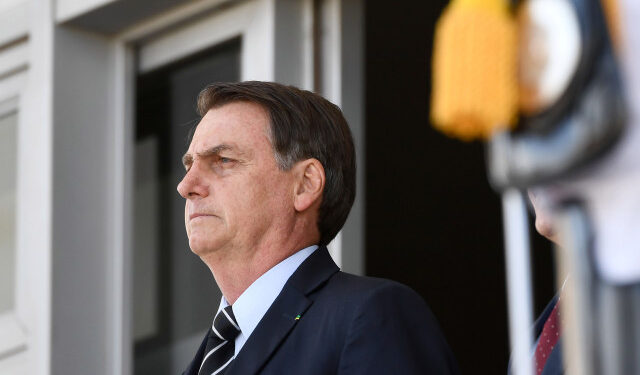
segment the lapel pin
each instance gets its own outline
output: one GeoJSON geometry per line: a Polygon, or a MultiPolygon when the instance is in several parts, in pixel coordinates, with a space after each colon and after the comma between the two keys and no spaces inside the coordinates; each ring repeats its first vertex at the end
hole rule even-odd
{"type": "Polygon", "coordinates": [[[300,320],[301,315],[297,315],[295,318],[296,321],[300,320]]]}

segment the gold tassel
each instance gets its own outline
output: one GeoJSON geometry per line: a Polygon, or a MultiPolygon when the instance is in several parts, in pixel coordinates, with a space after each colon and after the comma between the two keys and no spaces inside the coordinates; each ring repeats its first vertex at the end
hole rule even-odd
{"type": "Polygon", "coordinates": [[[444,11],[436,26],[433,61],[431,117],[435,127],[446,134],[466,140],[490,137],[497,129],[507,129],[514,126],[517,115],[517,34],[515,21],[507,6],[506,0],[453,0],[444,11]]]}
{"type": "Polygon", "coordinates": [[[620,17],[618,0],[601,0],[601,4],[605,15],[606,21],[608,28],[610,37],[613,45],[616,51],[619,52],[621,47],[622,40],[621,31],[621,22],[620,17]]]}

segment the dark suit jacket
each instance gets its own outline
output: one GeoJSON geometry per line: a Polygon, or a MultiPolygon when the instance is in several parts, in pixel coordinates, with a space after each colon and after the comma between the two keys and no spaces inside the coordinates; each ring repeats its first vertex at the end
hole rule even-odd
{"type": "MultiPolygon", "coordinates": [[[[445,340],[424,300],[408,287],[388,280],[355,276],[339,271],[325,247],[321,247],[306,259],[290,278],[228,369],[225,375],[275,374],[279,375],[374,374],[457,374],[457,367],[445,340]]],[[[203,357],[205,344],[204,340],[195,357],[183,375],[196,375],[203,357]]]]}

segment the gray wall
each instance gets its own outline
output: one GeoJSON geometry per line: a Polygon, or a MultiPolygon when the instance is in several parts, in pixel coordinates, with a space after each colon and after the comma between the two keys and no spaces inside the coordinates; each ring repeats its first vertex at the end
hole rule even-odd
{"type": "Polygon", "coordinates": [[[108,94],[111,84],[109,47],[106,40],[83,32],[57,27],[54,36],[53,152],[52,295],[52,374],[107,374],[110,362],[108,356],[113,333],[107,329],[112,312],[108,303],[111,299],[111,222],[109,218],[114,203],[111,193],[112,185],[113,135],[110,121],[108,94]]]}

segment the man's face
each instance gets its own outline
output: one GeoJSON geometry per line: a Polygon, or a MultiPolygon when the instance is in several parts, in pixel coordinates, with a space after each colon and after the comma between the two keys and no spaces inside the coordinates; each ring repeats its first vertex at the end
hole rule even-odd
{"type": "Polygon", "coordinates": [[[187,172],[177,188],[180,195],[186,199],[185,210],[185,224],[190,246],[193,252],[202,257],[216,251],[228,250],[217,254],[221,256],[249,256],[259,245],[276,238],[282,220],[292,219],[294,214],[293,201],[293,180],[292,173],[280,170],[277,166],[269,137],[269,120],[266,111],[257,104],[245,102],[235,102],[209,110],[198,125],[190,146],[183,159],[187,172]]]}

